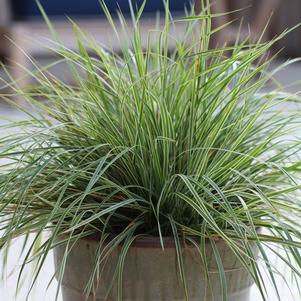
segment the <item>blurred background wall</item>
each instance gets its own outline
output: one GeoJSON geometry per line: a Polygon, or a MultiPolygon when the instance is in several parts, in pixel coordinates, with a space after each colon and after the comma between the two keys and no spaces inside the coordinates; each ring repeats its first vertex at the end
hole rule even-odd
{"type": "MultiPolygon", "coordinates": [[[[219,6],[217,10],[224,10],[229,11],[239,9],[244,9],[239,12],[231,14],[231,18],[239,20],[243,17],[246,27],[249,23],[252,31],[257,24],[251,24],[257,21],[258,15],[263,14],[261,22],[267,22],[268,17],[273,13],[267,33],[267,37],[271,38],[282,31],[286,28],[294,26],[301,21],[301,0],[295,0],[214,0],[211,5],[219,6]]],[[[40,0],[47,13],[54,18],[64,18],[65,15],[69,15],[84,18],[99,18],[103,17],[98,0],[40,0]]],[[[9,31],[14,22],[18,22],[22,21],[25,27],[27,22],[31,22],[36,19],[40,15],[39,10],[34,0],[0,0],[0,34],[2,37],[4,33],[9,31]]],[[[301,56],[301,29],[297,29],[278,44],[278,49],[285,47],[285,51],[281,55],[294,56],[301,56]]],[[[128,13],[129,9],[128,0],[108,0],[106,2],[111,12],[115,12],[119,6],[123,12],[128,13]]],[[[148,13],[153,13],[157,11],[164,11],[163,0],[147,0],[145,10],[148,13]]],[[[170,6],[172,11],[183,11],[184,7],[188,8],[190,0],[170,0],[170,6]]],[[[137,5],[140,6],[143,0],[132,0],[133,6],[137,5]]],[[[239,21],[232,26],[232,30],[238,29],[239,21]]],[[[2,53],[4,43],[3,38],[0,42],[2,44],[2,53]]]]}
{"type": "MultiPolygon", "coordinates": [[[[39,0],[48,15],[55,16],[64,15],[64,14],[76,16],[91,16],[103,13],[100,5],[100,1],[94,0],[39,0]]],[[[20,19],[24,19],[40,15],[38,7],[36,4],[35,0],[11,0],[10,2],[15,14],[16,18],[20,19]]],[[[106,1],[106,5],[113,14],[118,9],[128,14],[130,9],[128,0],[110,0],[106,1]]],[[[164,4],[162,0],[150,0],[146,2],[144,11],[147,13],[151,13],[164,10],[164,4]]],[[[170,9],[174,11],[179,11],[183,10],[185,6],[189,6],[190,2],[189,0],[172,0],[170,3],[170,9]]],[[[134,8],[139,7],[143,4],[144,0],[134,0],[132,3],[134,8]]]]}
{"type": "MultiPolygon", "coordinates": [[[[239,20],[243,17],[245,24],[250,24],[256,18],[256,14],[260,13],[260,8],[265,3],[270,4],[270,8],[268,9],[267,16],[271,18],[267,31],[270,39],[288,28],[292,28],[301,22],[301,0],[237,0],[226,0],[228,4],[229,10],[243,9],[243,10],[233,15],[233,18],[237,18],[239,20]]],[[[282,56],[294,56],[298,57],[301,56],[301,27],[293,31],[277,44],[276,50],[284,49],[281,53],[282,56]]],[[[265,18],[265,22],[267,22],[268,18],[265,18]]]]}

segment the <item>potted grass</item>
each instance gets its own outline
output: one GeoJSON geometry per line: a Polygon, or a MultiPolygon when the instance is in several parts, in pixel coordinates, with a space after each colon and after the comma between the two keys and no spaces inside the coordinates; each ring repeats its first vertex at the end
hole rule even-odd
{"type": "MultiPolygon", "coordinates": [[[[58,62],[65,61],[72,72],[76,85],[68,85],[43,68],[30,73],[37,80],[34,89],[19,89],[16,82],[11,84],[16,93],[25,97],[31,109],[19,108],[30,116],[24,121],[5,125],[6,131],[10,126],[14,131],[1,137],[1,157],[7,159],[1,170],[1,247],[8,248],[13,239],[31,234],[35,237],[24,260],[24,265],[34,259],[37,263],[32,282],[37,279],[47,255],[53,250],[56,268],[55,275],[63,291],[64,301],[97,300],[181,300],[247,301],[252,283],[257,286],[264,301],[269,299],[264,274],[268,276],[280,301],[280,295],[275,278],[279,273],[274,265],[271,253],[287,266],[296,281],[300,281],[300,220],[301,211],[299,191],[300,155],[300,142],[293,134],[300,129],[300,113],[295,110],[282,110],[296,100],[296,96],[281,93],[277,90],[268,93],[263,89],[273,76],[266,72],[270,62],[266,55],[271,46],[287,32],[269,42],[249,44],[245,41],[232,47],[208,48],[215,31],[209,26],[214,16],[204,2],[201,15],[172,20],[167,4],[164,29],[150,32],[146,45],[142,43],[140,24],[143,6],[133,18],[133,35],[126,41],[121,37],[121,55],[100,46],[73,23],[79,51],[68,50],[62,44],[53,51],[60,56],[58,62]],[[184,21],[187,26],[183,37],[172,36],[169,29],[184,21]],[[40,243],[40,236],[46,233],[45,239],[40,243]]],[[[103,2],[103,8],[116,34],[121,34],[103,2]]],[[[120,21],[125,24],[121,14],[120,21]]]]}

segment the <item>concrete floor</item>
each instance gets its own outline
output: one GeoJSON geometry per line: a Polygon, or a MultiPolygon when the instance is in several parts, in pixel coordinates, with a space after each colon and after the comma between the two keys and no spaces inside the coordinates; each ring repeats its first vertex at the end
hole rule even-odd
{"type": "MultiPolygon", "coordinates": [[[[279,81],[283,87],[285,91],[293,93],[297,93],[301,91],[301,62],[295,62],[285,67],[275,74],[275,79],[279,81]]],[[[287,61],[278,59],[271,64],[270,69],[273,70],[278,67],[287,63],[287,61]]]]}
{"type": "MultiPolygon", "coordinates": [[[[54,271],[53,266],[52,256],[49,256],[46,261],[45,267],[41,274],[41,277],[37,286],[28,299],[30,301],[54,301],[56,283],[54,282],[46,291],[48,282],[53,274],[54,271]]],[[[285,91],[296,92],[301,90],[301,63],[297,63],[286,68],[277,74],[276,77],[285,87],[285,91]]],[[[0,281],[0,301],[26,301],[26,290],[29,284],[27,280],[30,276],[25,279],[20,295],[16,298],[14,289],[17,281],[16,272],[5,281],[0,281]]],[[[291,286],[289,290],[284,284],[284,280],[279,278],[278,280],[281,296],[281,300],[290,301],[301,300],[297,297],[297,287],[291,286]],[[291,288],[292,293],[289,292],[291,288]]],[[[17,240],[14,244],[10,252],[9,265],[8,263],[7,276],[10,270],[19,268],[21,262],[18,259],[21,246],[21,241],[17,240]]],[[[24,118],[24,115],[6,104],[0,101],[0,116],[8,117],[14,120],[24,118]]],[[[261,299],[257,290],[253,287],[252,292],[251,301],[260,301],[261,299]]],[[[281,61],[276,61],[272,66],[272,68],[280,65],[281,61]]],[[[278,300],[273,296],[271,295],[270,301],[278,300]]],[[[60,74],[61,70],[59,68],[54,72],[60,74]]],[[[267,284],[268,289],[271,289],[269,284],[267,284]]],[[[280,270],[283,270],[283,267],[279,267],[280,270]]],[[[286,280],[289,280],[289,274],[286,280]]],[[[28,271],[28,275],[30,275],[30,271],[28,271]]],[[[1,260],[0,262],[0,269],[1,267],[1,260]]],[[[59,301],[62,300],[60,296],[59,301]]]]}

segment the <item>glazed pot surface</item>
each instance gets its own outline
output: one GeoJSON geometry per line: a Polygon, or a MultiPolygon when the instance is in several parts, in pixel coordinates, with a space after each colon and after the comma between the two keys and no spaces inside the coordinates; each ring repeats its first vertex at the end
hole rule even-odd
{"type": "MultiPolygon", "coordinates": [[[[176,252],[173,244],[166,244],[164,251],[160,248],[160,244],[146,241],[135,242],[128,251],[125,261],[123,276],[123,300],[130,301],[159,301],[186,300],[178,268],[176,252]]],[[[218,269],[210,244],[205,246],[209,265],[209,275],[211,287],[206,279],[199,254],[195,247],[188,246],[182,247],[183,261],[187,284],[187,289],[190,301],[222,301],[222,291],[218,269]]],[[[94,265],[94,258],[99,244],[96,240],[79,240],[69,252],[62,282],[62,290],[64,301],[86,301],[84,291],[94,265]]],[[[222,260],[226,276],[228,301],[249,301],[250,286],[254,283],[233,252],[221,241],[216,244],[222,260]]],[[[104,272],[99,280],[95,282],[96,291],[95,296],[90,296],[87,301],[118,301],[117,290],[117,285],[114,281],[112,289],[108,292],[118,259],[119,250],[115,250],[111,255],[105,266],[104,272]]],[[[58,267],[67,249],[62,244],[56,248],[54,252],[56,264],[58,267]]]]}

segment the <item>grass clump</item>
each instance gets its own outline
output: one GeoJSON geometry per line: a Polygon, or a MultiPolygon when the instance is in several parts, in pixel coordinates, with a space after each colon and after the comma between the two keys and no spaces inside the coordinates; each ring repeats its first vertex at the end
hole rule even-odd
{"type": "MultiPolygon", "coordinates": [[[[104,242],[108,236],[114,239],[111,249],[139,235],[160,237],[173,236],[176,242],[186,237],[197,237],[202,242],[212,239],[223,239],[243,262],[246,253],[253,265],[244,262],[262,294],[263,298],[268,301],[260,265],[265,265],[273,284],[276,273],[266,253],[278,246],[284,251],[278,258],[291,269],[296,281],[300,281],[300,221],[301,211],[299,174],[300,170],[300,140],[293,136],[300,127],[300,112],[280,109],[296,101],[296,96],[281,93],[277,90],[267,92],[262,88],[273,78],[267,71],[270,61],[265,57],[270,48],[285,33],[269,42],[251,44],[239,41],[234,47],[209,47],[215,31],[210,27],[213,16],[205,5],[200,16],[192,16],[179,20],[172,20],[167,5],[164,29],[149,32],[147,42],[142,42],[140,23],[143,7],[133,17],[131,39],[121,45],[121,54],[99,45],[73,23],[78,46],[77,51],[66,49],[62,43],[52,50],[70,67],[76,85],[67,84],[39,67],[33,74],[37,82],[35,90],[19,91],[15,85],[16,93],[21,93],[35,109],[35,114],[28,113],[29,119],[5,126],[19,129],[15,133],[1,137],[1,157],[9,160],[3,164],[0,179],[0,208],[2,235],[0,242],[4,246],[17,237],[33,233],[38,241],[42,232],[48,231],[47,239],[39,247],[34,256],[39,260],[34,275],[38,275],[47,254],[56,244],[58,238],[64,235],[70,244],[81,238],[93,236],[104,242]],[[185,35],[178,38],[170,35],[170,28],[179,24],[186,25],[185,35]],[[260,260],[250,246],[254,242],[258,247],[260,260]]],[[[103,3],[109,21],[118,35],[119,29],[103,3]]],[[[124,29],[127,21],[119,14],[124,29]]],[[[24,263],[30,259],[30,251],[24,263]]]]}

